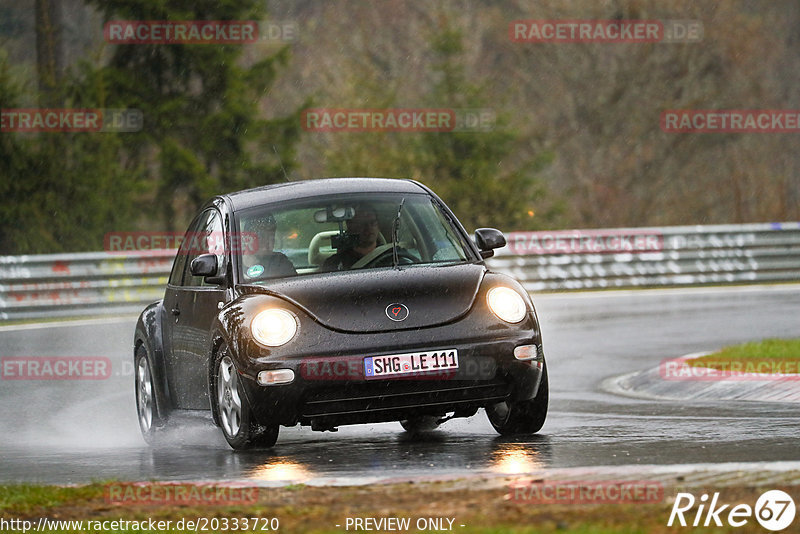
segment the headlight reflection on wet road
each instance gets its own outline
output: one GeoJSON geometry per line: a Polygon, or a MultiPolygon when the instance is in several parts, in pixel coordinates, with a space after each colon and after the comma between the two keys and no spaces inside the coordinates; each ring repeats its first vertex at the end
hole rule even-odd
{"type": "Polygon", "coordinates": [[[497,449],[492,455],[490,469],[492,472],[502,474],[524,474],[537,471],[545,467],[545,463],[540,459],[538,451],[532,450],[524,444],[507,444],[497,449]]]}
{"type": "Polygon", "coordinates": [[[313,473],[301,464],[283,459],[275,458],[267,463],[255,467],[245,473],[245,477],[259,481],[289,483],[302,483],[312,478],[313,473]]]}

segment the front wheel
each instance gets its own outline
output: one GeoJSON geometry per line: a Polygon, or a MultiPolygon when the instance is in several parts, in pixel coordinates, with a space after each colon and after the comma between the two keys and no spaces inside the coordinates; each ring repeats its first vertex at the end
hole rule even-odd
{"type": "Polygon", "coordinates": [[[486,411],[489,421],[498,433],[505,436],[519,434],[532,434],[538,432],[543,426],[547,416],[549,397],[549,388],[546,364],[543,364],[541,380],[537,393],[533,399],[514,402],[504,401],[486,407],[486,411]]]}
{"type": "Polygon", "coordinates": [[[218,421],[226,440],[233,449],[241,450],[272,447],[277,441],[279,430],[278,425],[267,426],[261,425],[254,418],[248,401],[242,387],[240,376],[224,344],[218,351],[215,366],[215,408],[218,421]]]}

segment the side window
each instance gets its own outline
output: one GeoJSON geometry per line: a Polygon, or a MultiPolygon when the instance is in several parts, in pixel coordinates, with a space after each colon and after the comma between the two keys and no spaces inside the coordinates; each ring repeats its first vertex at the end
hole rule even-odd
{"type": "MultiPolygon", "coordinates": [[[[218,275],[224,276],[226,268],[226,256],[225,233],[223,229],[223,222],[221,217],[215,209],[210,220],[207,241],[208,247],[208,251],[217,255],[218,275]]],[[[218,284],[210,284],[201,278],[201,286],[218,288],[218,284]]]]}
{"type": "Polygon", "coordinates": [[[183,244],[188,246],[185,251],[186,258],[184,266],[183,280],[182,285],[195,287],[203,285],[203,277],[191,275],[191,263],[198,255],[209,253],[217,253],[220,266],[224,257],[223,232],[222,221],[215,209],[209,209],[198,218],[194,231],[189,233],[186,239],[187,243],[183,244]]]}
{"type": "Polygon", "coordinates": [[[180,248],[174,261],[171,273],[169,279],[168,284],[174,286],[180,286],[186,257],[185,254],[181,254],[180,248]]]}
{"type": "Polygon", "coordinates": [[[223,265],[225,254],[223,226],[220,215],[213,209],[209,209],[197,217],[190,226],[185,235],[176,257],[169,279],[169,284],[175,286],[198,286],[205,285],[201,277],[193,277],[190,271],[191,261],[201,254],[212,252],[218,255],[219,264],[223,265]]]}
{"type": "MultiPolygon", "coordinates": [[[[196,218],[190,225],[186,233],[184,234],[182,243],[178,250],[169,279],[169,284],[175,286],[181,286],[185,271],[189,262],[187,261],[192,252],[191,248],[194,246],[192,237],[198,235],[198,231],[207,219],[207,212],[205,212],[196,218]]],[[[195,253],[192,258],[197,256],[195,253]]]]}

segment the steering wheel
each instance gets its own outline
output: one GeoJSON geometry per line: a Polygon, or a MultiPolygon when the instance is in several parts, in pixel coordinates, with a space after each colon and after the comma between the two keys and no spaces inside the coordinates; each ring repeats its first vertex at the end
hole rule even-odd
{"type": "MultiPolygon", "coordinates": [[[[351,269],[379,267],[382,266],[391,266],[393,263],[393,243],[388,243],[378,247],[360,259],[352,265],[351,269]],[[388,259],[386,265],[380,264],[388,259]]],[[[407,265],[416,263],[420,260],[398,245],[397,254],[399,264],[407,265]]]]}

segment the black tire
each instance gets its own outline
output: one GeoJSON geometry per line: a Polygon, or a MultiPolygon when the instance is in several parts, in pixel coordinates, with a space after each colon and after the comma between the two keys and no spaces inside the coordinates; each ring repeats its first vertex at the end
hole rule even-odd
{"type": "Polygon", "coordinates": [[[486,411],[489,421],[498,433],[505,436],[524,434],[532,434],[538,432],[544,424],[547,416],[549,397],[549,389],[546,363],[544,364],[539,388],[535,397],[529,400],[510,403],[505,401],[486,407],[486,411]]]}
{"type": "Polygon", "coordinates": [[[152,372],[153,366],[144,343],[137,346],[134,359],[135,390],[137,413],[140,430],[145,441],[150,445],[155,445],[165,429],[167,421],[167,415],[163,407],[159,406],[154,387],[152,372]]]}
{"type": "Polygon", "coordinates": [[[429,431],[436,429],[438,426],[439,416],[419,416],[417,417],[399,421],[404,430],[410,433],[417,433],[429,431]]]}
{"type": "Polygon", "coordinates": [[[268,448],[274,446],[277,440],[280,426],[276,425],[265,426],[260,424],[255,420],[247,398],[242,387],[239,374],[231,357],[228,352],[227,346],[223,344],[218,350],[214,363],[214,380],[210,394],[213,400],[213,407],[216,413],[216,418],[226,440],[234,450],[246,450],[260,448],[268,448]]]}

